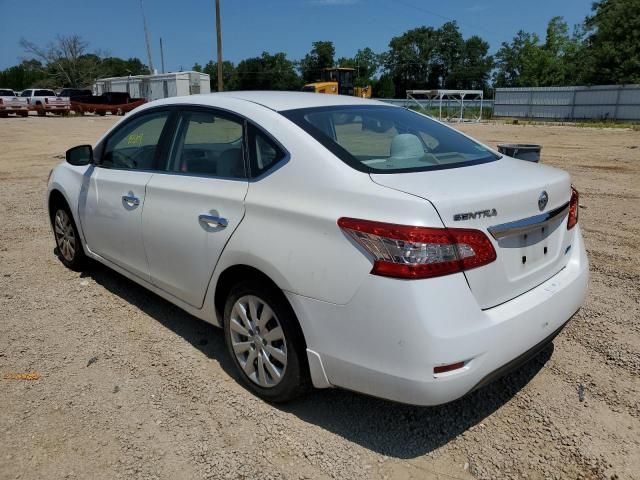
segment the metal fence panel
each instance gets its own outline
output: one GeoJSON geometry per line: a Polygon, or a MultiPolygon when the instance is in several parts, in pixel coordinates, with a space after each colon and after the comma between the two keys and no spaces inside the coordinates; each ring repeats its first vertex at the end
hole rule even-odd
{"type": "Polygon", "coordinates": [[[605,119],[640,120],[640,85],[608,85],[588,87],[583,86],[561,87],[501,88],[496,89],[493,114],[497,117],[514,117],[567,120],[584,119],[605,119]]]}

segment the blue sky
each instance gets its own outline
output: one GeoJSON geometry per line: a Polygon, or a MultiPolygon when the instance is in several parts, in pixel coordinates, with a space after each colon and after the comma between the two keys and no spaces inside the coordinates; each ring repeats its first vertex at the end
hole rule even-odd
{"type": "MultiPolygon", "coordinates": [[[[386,50],[391,38],[411,28],[423,25],[438,26],[452,18],[458,22],[465,37],[478,34],[490,43],[492,53],[505,41],[509,41],[520,28],[543,35],[547,22],[553,16],[563,16],[571,25],[581,22],[590,11],[592,0],[449,0],[221,0],[223,41],[223,57],[237,63],[240,59],[258,55],[263,51],[285,51],[290,59],[299,59],[308,51],[315,40],[333,40],[336,47],[336,56],[351,56],[360,48],[368,46],[377,52],[386,50]]],[[[57,0],[0,0],[1,23],[0,32],[0,69],[17,63],[26,55],[19,45],[20,37],[45,45],[57,35],[78,34],[90,43],[90,49],[103,51],[123,58],[138,57],[147,63],[139,0],[57,0]],[[13,11],[13,21],[7,23],[8,11],[13,11]]],[[[159,37],[164,38],[166,70],[189,69],[196,61],[202,64],[215,57],[215,23],[214,0],[145,0],[144,4],[151,37],[154,66],[160,67],[159,37]]]]}

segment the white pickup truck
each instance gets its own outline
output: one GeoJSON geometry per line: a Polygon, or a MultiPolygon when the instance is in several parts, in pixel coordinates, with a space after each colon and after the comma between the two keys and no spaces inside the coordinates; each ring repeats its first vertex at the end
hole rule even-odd
{"type": "Polygon", "coordinates": [[[26,97],[31,108],[36,110],[37,114],[40,116],[45,116],[47,112],[63,115],[68,115],[71,108],[70,99],[57,96],[53,90],[45,89],[27,89],[22,91],[21,97],[26,97]]]}
{"type": "Polygon", "coordinates": [[[7,117],[11,112],[21,116],[28,116],[29,104],[27,100],[17,96],[15,92],[11,89],[0,88],[0,117],[7,117]]]}

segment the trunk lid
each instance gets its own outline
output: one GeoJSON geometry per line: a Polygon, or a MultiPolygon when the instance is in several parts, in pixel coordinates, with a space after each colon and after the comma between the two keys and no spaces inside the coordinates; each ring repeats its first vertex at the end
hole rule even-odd
{"type": "Polygon", "coordinates": [[[464,272],[468,283],[481,308],[487,309],[512,299],[539,285],[557,273],[566,265],[571,236],[566,227],[567,212],[563,207],[568,204],[571,194],[570,177],[566,172],[550,167],[506,157],[497,161],[474,166],[413,173],[371,174],[372,180],[377,184],[423,198],[436,208],[445,226],[455,228],[471,228],[483,231],[493,243],[497,256],[496,262],[464,272]],[[539,208],[539,199],[543,191],[549,199],[543,209],[539,208]]]}

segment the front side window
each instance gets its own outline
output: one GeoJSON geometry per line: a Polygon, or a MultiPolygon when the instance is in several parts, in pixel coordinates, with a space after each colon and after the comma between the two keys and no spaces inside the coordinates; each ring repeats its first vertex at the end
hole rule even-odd
{"type": "Polygon", "coordinates": [[[127,124],[116,131],[107,141],[99,166],[111,168],[142,170],[155,170],[159,144],[170,113],[165,111],[145,114],[133,119],[127,124]]]}
{"type": "Polygon", "coordinates": [[[174,138],[167,170],[187,174],[206,175],[229,178],[246,178],[244,158],[243,139],[243,122],[224,114],[211,111],[199,111],[195,110],[191,112],[184,112],[180,117],[175,138],[174,138]]]}
{"type": "Polygon", "coordinates": [[[301,127],[347,164],[358,170],[371,173],[399,173],[460,167],[493,161],[500,158],[488,149],[452,129],[424,116],[403,108],[387,106],[337,106],[290,110],[280,113],[301,127]]]}
{"type": "Polygon", "coordinates": [[[31,90],[26,90],[21,93],[22,98],[23,97],[30,97],[31,95],[31,90]]]}

